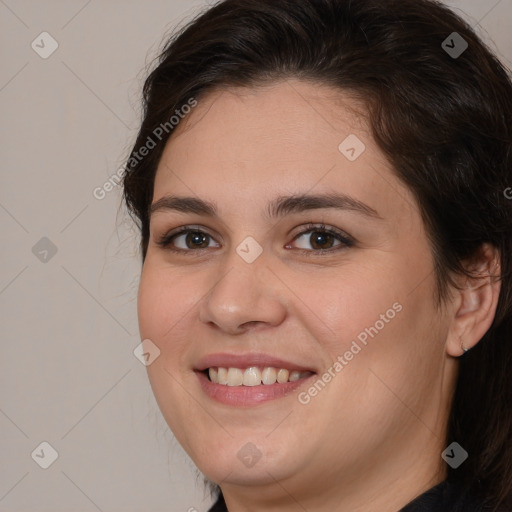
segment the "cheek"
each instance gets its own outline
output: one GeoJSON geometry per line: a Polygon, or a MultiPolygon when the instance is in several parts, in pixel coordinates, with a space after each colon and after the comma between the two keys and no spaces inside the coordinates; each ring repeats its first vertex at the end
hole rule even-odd
{"type": "Polygon", "coordinates": [[[333,359],[350,348],[351,342],[358,339],[363,343],[378,331],[379,335],[389,329],[390,324],[398,322],[402,314],[404,294],[400,292],[400,283],[390,274],[389,269],[377,263],[342,269],[334,280],[332,275],[322,280],[315,279],[313,283],[307,275],[296,281],[296,290],[308,290],[303,301],[306,310],[310,310],[309,316],[314,323],[311,327],[317,339],[324,340],[330,355],[333,359]]]}
{"type": "MultiPolygon", "coordinates": [[[[386,382],[401,389],[407,381],[416,383],[413,367],[420,373],[429,373],[442,355],[442,333],[438,325],[433,325],[432,318],[438,318],[434,308],[434,277],[430,272],[428,259],[417,258],[415,266],[405,265],[395,257],[384,258],[380,254],[378,259],[374,259],[342,271],[338,280],[316,281],[324,286],[312,287],[306,276],[296,285],[308,291],[306,304],[315,314],[310,316],[312,323],[310,329],[332,361],[336,361],[340,355],[343,359],[345,379],[367,386],[369,378],[376,388],[373,394],[389,393],[369,370],[386,377],[386,382]]],[[[336,385],[345,388],[344,379],[338,379],[336,385]]]]}
{"type": "Polygon", "coordinates": [[[184,293],[188,288],[176,284],[176,276],[167,269],[163,268],[147,257],[140,278],[137,303],[139,327],[141,339],[149,339],[160,349],[160,355],[146,368],[153,393],[161,411],[172,431],[181,437],[182,433],[188,422],[185,412],[194,406],[191,398],[185,390],[182,383],[183,377],[180,372],[183,367],[182,361],[185,345],[179,343],[179,339],[186,339],[180,332],[186,328],[187,312],[190,308],[188,301],[184,293]]]}
{"type": "Polygon", "coordinates": [[[141,336],[163,342],[172,335],[175,329],[179,329],[180,321],[186,320],[186,314],[189,309],[191,300],[187,295],[186,291],[191,288],[182,286],[178,277],[166,269],[146,258],[141,276],[138,293],[137,305],[139,324],[141,336]]]}
{"type": "Polygon", "coordinates": [[[168,305],[167,289],[159,283],[158,277],[146,260],[141,276],[138,293],[137,306],[139,326],[141,337],[145,339],[148,338],[154,341],[160,339],[162,334],[163,326],[167,324],[167,311],[168,305]]]}
{"type": "Polygon", "coordinates": [[[189,299],[186,295],[187,287],[180,286],[172,276],[172,272],[159,270],[157,266],[150,263],[145,265],[142,273],[139,287],[137,309],[140,335],[142,340],[147,339],[151,340],[160,350],[160,356],[147,368],[152,379],[166,377],[160,372],[156,373],[156,368],[162,366],[168,369],[179,367],[182,362],[183,346],[178,341],[187,339],[183,333],[187,330],[188,312],[191,308],[189,304],[189,299]]]}

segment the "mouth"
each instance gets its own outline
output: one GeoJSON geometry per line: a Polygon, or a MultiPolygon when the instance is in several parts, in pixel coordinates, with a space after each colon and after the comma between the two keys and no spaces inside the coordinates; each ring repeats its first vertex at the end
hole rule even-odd
{"type": "Polygon", "coordinates": [[[199,378],[202,390],[207,396],[217,402],[238,407],[255,405],[287,396],[299,387],[304,385],[317,373],[314,369],[280,359],[261,354],[236,355],[232,354],[215,354],[202,359],[194,370],[199,378]]]}
{"type": "Polygon", "coordinates": [[[290,370],[286,368],[277,368],[270,366],[262,367],[252,366],[247,368],[225,367],[211,367],[203,371],[203,372],[210,382],[221,385],[233,387],[238,387],[242,386],[251,387],[263,385],[266,386],[276,384],[283,384],[289,382],[295,382],[313,375],[313,371],[308,371],[290,370]]]}

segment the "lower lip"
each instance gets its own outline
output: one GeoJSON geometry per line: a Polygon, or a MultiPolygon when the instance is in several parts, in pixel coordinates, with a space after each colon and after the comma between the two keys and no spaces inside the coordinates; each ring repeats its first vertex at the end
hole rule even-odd
{"type": "Polygon", "coordinates": [[[281,383],[277,383],[269,385],[247,386],[230,386],[212,383],[203,372],[195,372],[198,376],[202,389],[210,398],[220,403],[239,407],[256,405],[287,396],[299,387],[310,380],[316,374],[313,374],[308,377],[291,382],[281,383]]]}

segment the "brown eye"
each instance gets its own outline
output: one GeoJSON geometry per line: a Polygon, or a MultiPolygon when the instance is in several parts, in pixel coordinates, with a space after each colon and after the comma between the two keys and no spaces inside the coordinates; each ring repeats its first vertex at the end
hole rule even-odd
{"type": "Polygon", "coordinates": [[[310,238],[310,242],[313,248],[318,249],[330,249],[335,240],[333,236],[327,233],[323,232],[316,231],[311,233],[310,238]]]}
{"type": "Polygon", "coordinates": [[[208,247],[208,241],[209,235],[206,234],[199,231],[195,232],[188,232],[185,237],[185,245],[189,248],[204,248],[208,247]]]}
{"type": "Polygon", "coordinates": [[[178,231],[165,235],[161,240],[157,242],[160,246],[172,251],[179,252],[192,252],[195,250],[201,250],[211,247],[210,242],[214,240],[209,234],[196,228],[185,227],[178,231]]]}
{"type": "MultiPolygon", "coordinates": [[[[330,229],[327,229],[323,226],[308,226],[310,229],[301,232],[294,238],[293,243],[298,246],[299,249],[307,253],[316,253],[333,252],[337,250],[353,246],[354,242],[346,235],[344,233],[335,231],[334,228],[330,229]]],[[[291,247],[289,244],[287,248],[291,247]]]]}

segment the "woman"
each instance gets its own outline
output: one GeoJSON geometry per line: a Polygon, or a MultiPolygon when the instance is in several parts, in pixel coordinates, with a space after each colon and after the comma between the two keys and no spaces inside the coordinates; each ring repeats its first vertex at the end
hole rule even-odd
{"type": "Polygon", "coordinates": [[[205,12],[170,41],[144,86],[145,116],[124,177],[125,201],[140,227],[143,264],[137,305],[141,337],[159,348],[161,354],[147,369],[162,414],[182,446],[219,494],[213,510],[245,511],[512,511],[512,382],[509,371],[512,360],[512,202],[507,192],[512,183],[512,86],[505,70],[466,23],[445,7],[429,0],[224,0],[205,12]]]}

